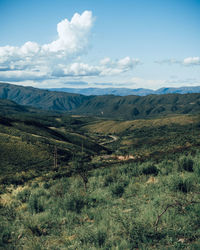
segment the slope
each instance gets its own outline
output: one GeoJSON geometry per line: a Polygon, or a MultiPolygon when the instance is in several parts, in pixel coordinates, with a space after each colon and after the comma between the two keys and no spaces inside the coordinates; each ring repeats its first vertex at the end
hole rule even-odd
{"type": "Polygon", "coordinates": [[[61,92],[55,92],[28,87],[25,87],[0,83],[0,98],[13,100],[17,103],[47,110],[51,110],[65,112],[69,112],[73,114],[76,114],[96,116],[119,119],[133,119],[150,118],[159,116],[163,116],[171,114],[195,114],[200,112],[200,94],[171,94],[159,95],[137,96],[116,96],[112,95],[98,96],[86,96],[61,92]]]}
{"type": "MultiPolygon", "coordinates": [[[[56,148],[58,165],[62,168],[66,168],[69,162],[75,154],[82,151],[89,156],[102,153],[108,153],[111,151],[97,143],[89,137],[80,132],[77,128],[77,118],[68,117],[51,112],[42,112],[42,119],[39,113],[39,109],[37,114],[28,112],[28,108],[19,105],[7,100],[0,100],[0,159],[1,157],[0,166],[0,174],[4,182],[9,182],[9,176],[23,171],[29,172],[31,176],[39,175],[42,172],[48,171],[54,167],[54,158],[55,150],[56,148]],[[4,112],[6,110],[6,115],[4,112]]],[[[87,119],[84,123],[87,124],[87,119]]]]}
{"type": "Polygon", "coordinates": [[[61,92],[52,92],[47,90],[43,90],[31,87],[24,87],[16,85],[4,83],[0,83],[0,98],[5,99],[9,99],[19,104],[31,106],[48,110],[63,111],[69,111],[78,107],[87,99],[89,98],[82,95],[65,93],[61,92]]]}

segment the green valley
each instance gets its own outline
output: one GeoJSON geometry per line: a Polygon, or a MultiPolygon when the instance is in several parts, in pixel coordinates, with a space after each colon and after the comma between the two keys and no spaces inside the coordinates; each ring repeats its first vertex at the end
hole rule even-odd
{"type": "MultiPolygon", "coordinates": [[[[134,249],[198,249],[200,242],[199,214],[200,204],[200,115],[193,109],[192,114],[175,113],[162,116],[158,114],[154,117],[146,117],[142,119],[128,120],[121,117],[117,119],[111,118],[79,114],[74,115],[64,112],[48,110],[27,106],[22,106],[12,101],[5,99],[0,99],[0,185],[1,189],[0,198],[0,249],[134,249]]],[[[198,95],[195,104],[198,105],[198,95]]]]}

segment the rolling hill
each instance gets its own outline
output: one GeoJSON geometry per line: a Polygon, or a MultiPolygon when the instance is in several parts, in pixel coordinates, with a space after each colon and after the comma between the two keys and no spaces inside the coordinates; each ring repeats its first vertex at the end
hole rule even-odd
{"type": "Polygon", "coordinates": [[[182,95],[178,94],[168,94],[164,95],[151,95],[142,97],[136,96],[128,96],[124,97],[114,96],[97,96],[85,102],[78,108],[74,112],[83,114],[87,114],[118,119],[135,119],[155,117],[160,116],[172,114],[192,114],[200,112],[200,94],[186,94],[182,95]]]}
{"type": "Polygon", "coordinates": [[[29,177],[36,176],[43,172],[48,171],[54,167],[54,152],[56,147],[58,164],[64,169],[77,152],[83,152],[89,156],[97,154],[112,152],[110,150],[100,145],[88,136],[81,132],[78,127],[79,123],[87,124],[89,120],[84,121],[79,118],[75,118],[64,115],[60,115],[54,112],[47,112],[22,106],[8,100],[0,100],[0,156],[1,160],[0,165],[0,176],[2,177],[1,182],[9,182],[9,176],[19,172],[28,171],[30,175],[29,177]]]}
{"type": "Polygon", "coordinates": [[[174,94],[156,95],[138,96],[134,95],[130,96],[116,96],[112,95],[98,96],[86,96],[77,94],[52,91],[38,89],[31,87],[24,87],[10,84],[0,83],[0,98],[12,100],[19,104],[40,108],[44,110],[50,110],[62,112],[69,112],[72,114],[76,114],[96,116],[119,119],[133,119],[148,118],[167,115],[182,114],[195,114],[200,112],[200,93],[186,94],[174,94]]]}
{"type": "Polygon", "coordinates": [[[0,83],[0,98],[4,99],[8,99],[22,105],[26,105],[47,110],[62,111],[69,111],[75,109],[80,106],[83,102],[89,98],[91,98],[82,95],[65,93],[63,92],[52,92],[47,90],[43,90],[31,87],[26,87],[10,84],[4,83],[0,83]]]}

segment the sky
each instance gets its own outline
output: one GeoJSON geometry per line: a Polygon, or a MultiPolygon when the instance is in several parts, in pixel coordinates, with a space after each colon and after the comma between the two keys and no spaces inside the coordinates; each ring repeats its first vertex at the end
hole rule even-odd
{"type": "Polygon", "coordinates": [[[123,88],[144,88],[157,89],[165,87],[200,86],[200,0],[79,0],[0,0],[0,82],[8,82],[13,84],[43,88],[58,88],[62,87],[83,88],[93,87],[104,88],[112,87],[123,88]]]}

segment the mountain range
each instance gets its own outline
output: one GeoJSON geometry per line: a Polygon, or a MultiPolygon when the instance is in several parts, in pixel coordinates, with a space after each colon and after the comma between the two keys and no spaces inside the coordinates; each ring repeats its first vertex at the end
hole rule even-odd
{"type": "Polygon", "coordinates": [[[136,95],[123,96],[107,95],[96,96],[96,95],[89,96],[78,94],[54,91],[52,91],[30,87],[26,87],[4,83],[0,83],[0,99],[9,99],[21,105],[25,105],[46,110],[51,110],[61,112],[67,112],[71,114],[85,115],[98,116],[117,119],[131,119],[148,118],[172,114],[192,114],[200,113],[200,93],[180,94],[169,94],[140,96],[136,95]]]}
{"type": "Polygon", "coordinates": [[[196,86],[194,87],[184,87],[174,88],[166,87],[156,90],[141,88],[136,89],[122,88],[49,88],[50,91],[66,92],[80,94],[89,96],[90,95],[111,95],[124,96],[133,95],[144,96],[152,94],[167,94],[176,93],[180,94],[195,93],[200,93],[200,86],[196,86]]]}

